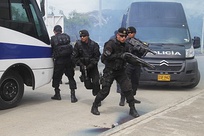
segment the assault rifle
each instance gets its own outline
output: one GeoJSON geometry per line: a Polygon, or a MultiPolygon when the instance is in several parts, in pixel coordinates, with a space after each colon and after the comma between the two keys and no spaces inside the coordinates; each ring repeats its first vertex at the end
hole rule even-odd
{"type": "Polygon", "coordinates": [[[86,89],[93,89],[93,86],[91,80],[88,76],[87,73],[87,69],[85,65],[82,70],[82,73],[80,77],[81,82],[84,82],[84,87],[85,85],[86,89]]]}
{"type": "Polygon", "coordinates": [[[133,65],[138,65],[138,63],[144,66],[149,67],[152,69],[156,68],[155,67],[155,66],[151,64],[136,56],[131,53],[127,52],[123,54],[122,57],[123,58],[129,63],[133,65]]]}
{"type": "Polygon", "coordinates": [[[144,56],[149,52],[155,55],[157,54],[149,48],[148,49],[148,44],[134,38],[132,38],[128,41],[130,42],[128,43],[132,45],[134,49],[138,50],[140,52],[141,51],[145,51],[143,56],[144,56]]]}

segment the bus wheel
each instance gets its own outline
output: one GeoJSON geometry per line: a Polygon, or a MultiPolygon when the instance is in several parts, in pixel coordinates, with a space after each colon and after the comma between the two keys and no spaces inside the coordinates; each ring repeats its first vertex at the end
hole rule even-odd
{"type": "Polygon", "coordinates": [[[3,79],[1,83],[0,84],[0,109],[6,109],[11,108],[17,106],[17,105],[21,100],[23,96],[24,92],[24,84],[22,79],[20,75],[14,72],[10,72],[10,73],[3,77],[3,79]]]}

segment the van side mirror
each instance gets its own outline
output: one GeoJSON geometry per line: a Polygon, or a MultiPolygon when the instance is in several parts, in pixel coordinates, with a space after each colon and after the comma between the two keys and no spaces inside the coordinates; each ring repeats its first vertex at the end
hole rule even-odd
{"type": "Polygon", "coordinates": [[[126,24],[127,26],[126,22],[127,24],[127,14],[124,14],[122,18],[122,22],[121,27],[127,27],[126,24]]]}
{"type": "Polygon", "coordinates": [[[195,36],[193,40],[192,38],[193,42],[193,46],[195,49],[200,47],[200,37],[195,36]]]}

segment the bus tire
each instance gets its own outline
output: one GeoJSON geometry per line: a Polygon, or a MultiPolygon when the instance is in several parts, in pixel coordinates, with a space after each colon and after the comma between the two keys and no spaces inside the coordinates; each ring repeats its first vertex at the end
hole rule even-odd
{"type": "Polygon", "coordinates": [[[24,85],[23,80],[20,75],[14,72],[8,72],[10,73],[5,76],[4,76],[0,84],[0,108],[1,110],[15,107],[19,104],[23,96],[24,92],[24,85]]]}

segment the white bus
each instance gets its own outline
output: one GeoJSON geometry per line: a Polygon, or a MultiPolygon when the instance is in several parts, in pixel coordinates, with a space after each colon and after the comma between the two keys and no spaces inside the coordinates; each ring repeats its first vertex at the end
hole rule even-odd
{"type": "Polygon", "coordinates": [[[0,0],[0,64],[0,109],[6,109],[14,107],[18,105],[22,98],[24,93],[24,85],[32,87],[33,90],[44,85],[49,83],[51,81],[53,72],[53,61],[51,55],[51,51],[50,40],[47,32],[46,27],[42,18],[43,14],[43,3],[40,4],[42,10],[40,10],[36,1],[34,0],[0,0]]]}

